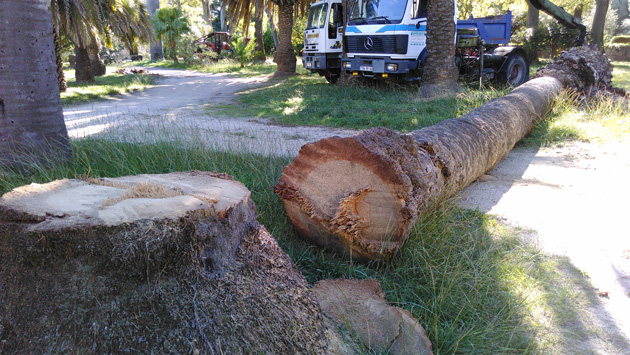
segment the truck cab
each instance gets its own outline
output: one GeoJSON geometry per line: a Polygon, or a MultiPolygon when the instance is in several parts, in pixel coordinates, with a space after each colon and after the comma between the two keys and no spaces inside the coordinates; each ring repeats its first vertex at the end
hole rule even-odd
{"type": "Polygon", "coordinates": [[[342,62],[343,70],[367,77],[386,77],[393,75],[400,77],[410,78],[419,76],[419,66],[425,59],[427,12],[427,0],[357,0],[351,10],[344,38],[344,44],[347,56],[342,62]]]}
{"type": "Polygon", "coordinates": [[[343,31],[343,6],[341,0],[326,0],[312,4],[309,9],[304,37],[303,64],[306,69],[312,72],[326,77],[327,81],[332,83],[336,82],[341,72],[342,43],[343,31]]]}
{"type": "MultiPolygon", "coordinates": [[[[342,59],[342,70],[349,72],[356,76],[379,78],[392,78],[408,80],[419,80],[426,57],[427,0],[356,0],[351,10],[344,37],[344,45],[346,57],[342,59]]],[[[528,80],[529,64],[526,59],[525,51],[518,47],[507,46],[511,35],[511,12],[505,15],[478,19],[457,20],[457,14],[455,10],[454,19],[457,30],[453,40],[456,46],[455,60],[461,76],[465,78],[495,79],[501,83],[516,86],[528,80]]]]}

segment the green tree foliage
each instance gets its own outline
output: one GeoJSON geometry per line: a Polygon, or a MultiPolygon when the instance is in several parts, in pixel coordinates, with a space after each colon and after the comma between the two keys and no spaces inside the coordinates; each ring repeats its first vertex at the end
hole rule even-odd
{"type": "Polygon", "coordinates": [[[247,62],[251,60],[254,47],[254,41],[249,40],[248,38],[243,37],[239,37],[232,40],[231,45],[233,51],[233,55],[236,60],[240,63],[241,68],[243,68],[247,62]]]}
{"type": "Polygon", "coordinates": [[[176,64],[178,63],[177,54],[177,42],[183,34],[190,32],[190,28],[187,18],[183,16],[182,11],[174,7],[167,7],[157,10],[153,18],[153,25],[156,36],[160,37],[165,42],[166,42],[172,58],[176,64]]]}
{"type": "MultiPolygon", "coordinates": [[[[136,41],[149,41],[152,37],[151,22],[144,5],[140,0],[51,0],[51,8],[54,26],[62,36],[66,36],[72,40],[75,46],[75,52],[86,53],[90,39],[100,39],[108,46],[112,46],[112,35],[120,39],[129,47],[135,45],[136,41]]],[[[77,79],[86,77],[88,81],[93,81],[90,65],[77,67],[77,79]],[[87,71],[82,74],[82,70],[87,71]]]]}

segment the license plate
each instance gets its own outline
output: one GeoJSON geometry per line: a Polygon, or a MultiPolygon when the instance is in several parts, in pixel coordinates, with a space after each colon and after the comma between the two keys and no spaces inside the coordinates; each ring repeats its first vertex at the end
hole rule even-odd
{"type": "Polygon", "coordinates": [[[305,65],[306,68],[311,68],[312,66],[312,62],[306,62],[305,65]]]}
{"type": "Polygon", "coordinates": [[[373,71],[373,67],[371,66],[360,66],[360,70],[363,71],[373,71]]]}

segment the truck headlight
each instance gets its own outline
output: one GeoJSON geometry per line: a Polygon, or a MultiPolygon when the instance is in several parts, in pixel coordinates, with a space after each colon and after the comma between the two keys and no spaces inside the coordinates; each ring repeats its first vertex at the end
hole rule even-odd
{"type": "Polygon", "coordinates": [[[343,68],[346,69],[351,69],[351,62],[347,61],[345,62],[343,62],[343,68]]]}
{"type": "Polygon", "coordinates": [[[398,68],[397,64],[389,63],[390,64],[386,64],[386,70],[392,72],[398,71],[397,70],[397,66],[398,68]]]}

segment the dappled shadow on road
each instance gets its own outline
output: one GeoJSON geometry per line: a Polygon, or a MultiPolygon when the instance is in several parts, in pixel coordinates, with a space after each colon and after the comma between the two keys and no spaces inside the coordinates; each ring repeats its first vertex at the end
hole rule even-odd
{"type": "Polygon", "coordinates": [[[614,354],[629,353],[630,345],[623,332],[617,325],[604,306],[604,302],[608,295],[600,292],[591,284],[590,279],[586,274],[576,268],[567,257],[555,256],[544,256],[545,261],[533,263],[528,275],[537,280],[541,292],[538,296],[539,309],[533,309],[532,315],[534,322],[538,323],[543,332],[539,338],[544,341],[543,346],[549,354],[594,354],[599,353],[614,354]]]}
{"type": "Polygon", "coordinates": [[[64,116],[70,137],[83,137],[101,133],[110,127],[123,126],[128,123],[132,123],[140,118],[146,118],[155,115],[163,115],[167,114],[176,119],[183,110],[190,110],[212,102],[225,102],[231,100],[234,93],[240,90],[258,85],[266,80],[265,78],[238,78],[198,73],[191,73],[183,71],[163,71],[167,73],[152,87],[140,92],[116,96],[90,103],[70,106],[64,109],[64,116]]]}

